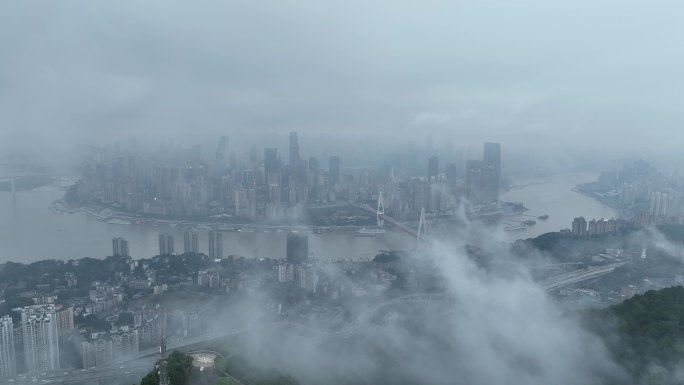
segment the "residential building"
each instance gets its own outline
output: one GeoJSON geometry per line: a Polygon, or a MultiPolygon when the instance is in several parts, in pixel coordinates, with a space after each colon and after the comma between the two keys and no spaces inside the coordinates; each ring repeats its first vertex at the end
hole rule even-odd
{"type": "Polygon", "coordinates": [[[21,312],[21,326],[24,345],[25,364],[29,374],[55,370],[60,368],[58,329],[57,320],[54,305],[35,305],[23,308],[21,312]]]}

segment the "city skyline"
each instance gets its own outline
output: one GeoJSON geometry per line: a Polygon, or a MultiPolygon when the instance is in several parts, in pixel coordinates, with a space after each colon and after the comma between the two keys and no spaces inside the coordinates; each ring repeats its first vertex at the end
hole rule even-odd
{"type": "Polygon", "coordinates": [[[139,385],[672,385],[684,383],[684,135],[682,49],[684,3],[668,0],[658,2],[507,0],[329,2],[311,0],[202,2],[162,1],[73,2],[24,0],[4,3],[0,15],[0,107],[0,384],[139,385]]]}

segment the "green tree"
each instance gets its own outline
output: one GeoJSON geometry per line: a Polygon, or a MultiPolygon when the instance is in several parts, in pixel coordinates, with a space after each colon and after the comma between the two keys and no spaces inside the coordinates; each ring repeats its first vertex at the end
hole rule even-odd
{"type": "Polygon", "coordinates": [[[133,313],[129,312],[120,312],[115,323],[116,326],[127,325],[133,324],[134,322],[134,317],[133,313]]]}
{"type": "Polygon", "coordinates": [[[142,380],[140,385],[158,385],[159,383],[159,379],[155,369],[154,370],[145,376],[142,380]]]}

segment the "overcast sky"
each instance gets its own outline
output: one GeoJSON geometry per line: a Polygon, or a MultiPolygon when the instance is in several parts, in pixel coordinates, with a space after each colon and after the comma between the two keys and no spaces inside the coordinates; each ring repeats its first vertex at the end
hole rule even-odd
{"type": "Polygon", "coordinates": [[[426,132],[447,133],[462,141],[530,142],[544,144],[584,145],[592,140],[613,147],[619,141],[632,148],[663,146],[674,150],[684,137],[684,48],[684,4],[680,1],[569,0],[367,1],[280,0],[244,1],[25,1],[4,1],[0,7],[0,143],[58,145],[132,137],[159,137],[234,134],[244,130],[260,133],[298,131],[302,133],[371,133],[420,139],[426,132]]]}

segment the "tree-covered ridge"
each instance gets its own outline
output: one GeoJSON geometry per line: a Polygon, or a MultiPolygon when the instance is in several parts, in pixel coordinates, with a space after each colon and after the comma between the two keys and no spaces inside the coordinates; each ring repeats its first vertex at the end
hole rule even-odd
{"type": "Polygon", "coordinates": [[[681,344],[684,340],[684,287],[678,286],[655,291],[649,291],[642,295],[637,295],[617,305],[610,307],[609,311],[616,315],[619,322],[618,326],[621,333],[628,338],[640,348],[648,347],[655,356],[665,359],[669,359],[682,356],[683,351],[681,344]],[[640,344],[648,344],[648,346],[640,346],[640,344]]]}
{"type": "Polygon", "coordinates": [[[614,321],[619,338],[609,345],[618,361],[637,377],[641,377],[656,366],[666,370],[674,370],[675,366],[684,361],[684,287],[679,286],[662,289],[658,291],[649,291],[642,295],[637,295],[619,304],[603,310],[603,321],[614,321]]]}
{"type": "Polygon", "coordinates": [[[244,385],[299,385],[297,379],[289,375],[281,373],[274,369],[265,369],[254,366],[243,356],[236,354],[229,354],[216,362],[216,366],[219,371],[230,375],[237,379],[244,385]]]}
{"type": "MultiPolygon", "coordinates": [[[[216,363],[216,368],[220,377],[216,381],[220,384],[230,384],[235,383],[231,379],[222,375],[227,375],[237,379],[244,385],[298,385],[299,383],[294,377],[284,374],[274,369],[265,369],[259,368],[251,364],[245,357],[235,354],[230,354],[227,356],[219,359],[216,363]]],[[[188,375],[190,371],[192,363],[192,357],[186,354],[174,350],[167,359],[169,375],[171,385],[183,385],[192,380],[188,380],[188,375]]],[[[142,379],[140,385],[159,385],[158,369],[156,367],[142,379]]]]}

